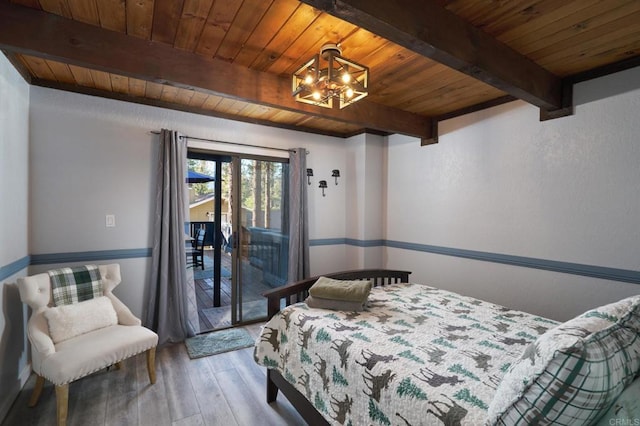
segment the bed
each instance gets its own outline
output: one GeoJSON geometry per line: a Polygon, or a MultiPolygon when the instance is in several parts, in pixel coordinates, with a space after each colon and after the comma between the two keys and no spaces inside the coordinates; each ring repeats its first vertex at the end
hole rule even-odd
{"type": "Polygon", "coordinates": [[[637,392],[638,386],[630,386],[640,372],[640,295],[590,311],[563,324],[552,320],[421,284],[409,283],[409,272],[390,270],[358,270],[324,275],[339,280],[371,280],[374,286],[369,296],[368,308],[361,313],[309,308],[304,302],[316,277],[267,292],[270,319],[256,342],[254,357],[257,363],[267,368],[267,402],[275,401],[278,391],[282,391],[309,424],[380,425],[411,425],[434,424],[457,425],[554,423],[559,424],[591,424],[602,418],[624,392],[637,392]]]}

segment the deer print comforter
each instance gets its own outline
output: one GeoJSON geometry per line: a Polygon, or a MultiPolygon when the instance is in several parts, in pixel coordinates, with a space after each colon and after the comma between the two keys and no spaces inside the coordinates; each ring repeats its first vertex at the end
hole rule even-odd
{"type": "Polygon", "coordinates": [[[344,312],[308,308],[303,302],[285,308],[265,325],[255,347],[254,358],[259,364],[276,370],[310,401],[330,424],[353,425],[481,425],[498,384],[511,363],[519,358],[526,345],[557,323],[553,321],[465,296],[419,284],[395,284],[390,286],[374,288],[369,296],[369,308],[363,312],[344,312]]]}

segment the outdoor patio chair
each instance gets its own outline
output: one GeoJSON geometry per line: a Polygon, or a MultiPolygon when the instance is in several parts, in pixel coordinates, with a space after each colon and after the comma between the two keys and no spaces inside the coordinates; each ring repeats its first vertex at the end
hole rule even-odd
{"type": "Polygon", "coordinates": [[[206,233],[205,229],[201,228],[197,229],[191,247],[187,247],[186,250],[187,262],[188,266],[192,266],[197,268],[199,265],[204,271],[204,244],[206,233]]]}
{"type": "Polygon", "coordinates": [[[28,338],[31,344],[32,368],[37,376],[36,383],[28,405],[32,407],[37,404],[46,379],[54,384],[57,403],[57,426],[65,426],[67,418],[69,383],[113,365],[120,369],[121,361],[146,351],[148,375],[152,384],[156,382],[155,365],[155,350],[158,340],[156,333],[142,326],[140,320],[111,292],[121,281],[120,268],[118,264],[104,265],[88,265],[71,268],[64,268],[18,279],[18,284],[21,300],[30,306],[32,310],[27,329],[28,338]]]}

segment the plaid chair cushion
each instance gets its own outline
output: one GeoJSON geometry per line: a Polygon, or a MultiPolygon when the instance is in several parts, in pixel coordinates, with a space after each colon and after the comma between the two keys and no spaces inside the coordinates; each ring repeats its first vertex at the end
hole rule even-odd
{"type": "Polygon", "coordinates": [[[55,306],[68,305],[103,296],[103,287],[100,272],[97,265],[87,265],[76,267],[67,267],[54,270],[48,271],[52,288],[52,293],[55,306]]]}
{"type": "Polygon", "coordinates": [[[626,387],[640,372],[640,296],[634,296],[612,304],[597,308],[558,326],[541,336],[527,347],[518,361],[512,365],[503,378],[488,409],[488,424],[515,425],[525,424],[586,425],[593,423],[609,408],[626,387]]]}

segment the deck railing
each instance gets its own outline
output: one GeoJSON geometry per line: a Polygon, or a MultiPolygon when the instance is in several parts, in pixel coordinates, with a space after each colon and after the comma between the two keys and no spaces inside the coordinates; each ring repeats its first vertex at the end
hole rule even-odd
{"type": "Polygon", "coordinates": [[[284,235],[277,230],[254,227],[248,228],[250,236],[249,241],[249,260],[251,265],[263,271],[263,281],[270,286],[275,287],[283,285],[287,282],[288,266],[288,250],[289,240],[288,235],[284,235]]]}

